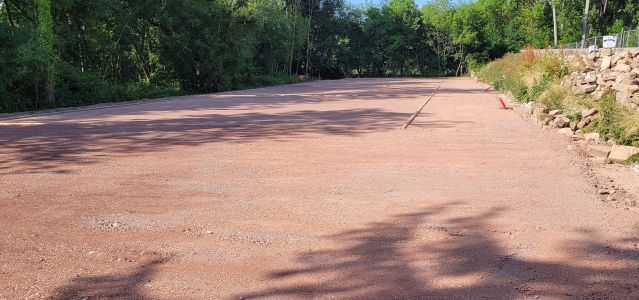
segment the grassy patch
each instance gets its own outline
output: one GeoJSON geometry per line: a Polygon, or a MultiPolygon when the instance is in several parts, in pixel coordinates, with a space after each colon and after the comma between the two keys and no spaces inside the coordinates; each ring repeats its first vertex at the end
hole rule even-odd
{"type": "Polygon", "coordinates": [[[639,164],[639,153],[637,154],[636,154],[632,156],[625,161],[625,163],[632,164],[639,164]]]}

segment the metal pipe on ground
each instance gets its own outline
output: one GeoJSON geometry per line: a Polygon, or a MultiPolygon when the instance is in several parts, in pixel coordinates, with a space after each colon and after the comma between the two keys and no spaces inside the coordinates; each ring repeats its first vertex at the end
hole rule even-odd
{"type": "Polygon", "coordinates": [[[428,103],[439,89],[440,87],[440,85],[438,85],[436,89],[433,92],[417,111],[413,114],[405,124],[400,128],[405,129],[415,120],[415,119],[421,112],[423,109],[428,103]]]}

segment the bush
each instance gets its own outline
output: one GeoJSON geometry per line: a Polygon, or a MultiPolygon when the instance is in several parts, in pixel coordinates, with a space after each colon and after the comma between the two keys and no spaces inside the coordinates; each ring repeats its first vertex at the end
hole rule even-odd
{"type": "Polygon", "coordinates": [[[67,64],[61,64],[57,67],[58,73],[56,88],[56,103],[47,103],[42,100],[38,101],[31,99],[36,99],[30,90],[34,89],[31,82],[24,82],[32,89],[18,88],[22,81],[14,81],[12,89],[4,89],[0,91],[0,112],[12,112],[61,107],[74,107],[101,103],[126,101],[139,99],[164,97],[182,94],[178,86],[160,86],[139,82],[135,82],[123,85],[119,85],[105,80],[89,72],[81,72],[67,64]],[[26,89],[29,93],[21,92],[26,89]]]}
{"type": "Polygon", "coordinates": [[[503,58],[490,63],[486,65],[477,72],[479,78],[490,84],[498,90],[511,92],[517,101],[524,102],[537,101],[540,96],[548,89],[549,85],[569,73],[569,67],[556,55],[548,54],[541,56],[536,56],[532,49],[527,49],[518,54],[508,54],[503,58]],[[531,84],[527,84],[524,77],[533,79],[527,81],[531,84]]]}
{"type": "Polygon", "coordinates": [[[522,102],[529,102],[531,99],[530,94],[528,88],[521,78],[514,77],[509,79],[504,80],[504,88],[511,91],[516,100],[522,102]]]}
{"type": "Polygon", "coordinates": [[[541,77],[540,79],[534,81],[534,83],[532,87],[531,86],[530,96],[531,100],[535,101],[534,100],[539,98],[543,92],[547,89],[553,78],[552,77],[548,72],[544,72],[541,77]]]}
{"type": "Polygon", "coordinates": [[[598,116],[589,127],[589,131],[598,131],[603,138],[608,139],[613,139],[618,143],[624,145],[639,145],[639,117],[635,111],[617,103],[614,96],[609,94],[604,97],[598,104],[598,109],[600,112],[598,116]]]}
{"type": "Polygon", "coordinates": [[[568,96],[570,92],[567,88],[557,85],[553,84],[548,86],[548,87],[539,97],[539,101],[545,105],[552,110],[564,110],[564,101],[568,96]]]}
{"type": "Polygon", "coordinates": [[[260,75],[256,76],[252,76],[251,80],[247,82],[243,88],[251,88],[267,86],[274,85],[278,85],[289,84],[299,82],[299,78],[297,76],[287,75],[260,75]]]}

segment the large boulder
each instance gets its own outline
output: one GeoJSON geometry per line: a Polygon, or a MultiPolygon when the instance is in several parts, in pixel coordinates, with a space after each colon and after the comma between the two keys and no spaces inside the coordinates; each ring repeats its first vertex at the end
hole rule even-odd
{"type": "Polygon", "coordinates": [[[630,94],[634,94],[634,93],[639,91],[639,85],[633,84],[615,83],[612,88],[617,91],[620,92],[624,92],[630,94]]]}
{"type": "Polygon", "coordinates": [[[630,65],[623,63],[620,62],[612,68],[613,71],[618,72],[624,73],[625,72],[629,72],[633,69],[632,68],[630,65]]]}
{"type": "Polygon", "coordinates": [[[558,133],[564,135],[571,137],[573,134],[573,130],[570,128],[562,128],[558,130],[558,133]]]}
{"type": "Polygon", "coordinates": [[[639,148],[633,147],[631,146],[613,145],[611,149],[611,151],[609,155],[609,159],[616,162],[622,162],[626,160],[632,156],[638,153],[639,153],[639,148]]]}
{"type": "Polygon", "coordinates": [[[584,134],[584,139],[587,141],[592,141],[596,143],[598,143],[600,140],[600,134],[596,132],[592,133],[588,133],[584,134]]]}
{"type": "Polygon", "coordinates": [[[592,121],[591,117],[588,116],[588,117],[581,119],[578,123],[577,121],[576,128],[578,129],[582,129],[589,125],[592,121]]]}
{"type": "Polygon", "coordinates": [[[605,81],[613,81],[617,78],[618,74],[610,70],[605,70],[601,72],[602,79],[605,81]]]}
{"type": "Polygon", "coordinates": [[[571,133],[577,130],[578,129],[577,124],[578,126],[578,122],[574,121],[571,121],[569,124],[569,128],[571,131],[571,133]]]}
{"type": "Polygon", "coordinates": [[[591,73],[586,74],[584,78],[583,82],[590,84],[595,83],[597,81],[597,77],[595,73],[593,72],[589,72],[591,73]]]}
{"type": "Polygon", "coordinates": [[[582,84],[584,85],[579,85],[577,88],[578,91],[584,93],[590,93],[595,91],[597,87],[597,85],[595,84],[582,84]]]}
{"type": "Polygon", "coordinates": [[[552,117],[554,117],[560,114],[561,114],[561,110],[553,110],[549,111],[548,115],[552,117]]]}
{"type": "Polygon", "coordinates": [[[570,123],[570,119],[563,115],[557,115],[553,122],[553,126],[557,128],[561,128],[568,127],[570,123]]]}
{"type": "Polygon", "coordinates": [[[630,56],[628,51],[623,51],[619,53],[612,56],[612,64],[614,65],[621,61],[622,62],[627,63],[631,61],[632,59],[632,57],[630,56]]]}
{"type": "Polygon", "coordinates": [[[606,145],[588,145],[586,149],[586,153],[590,156],[592,157],[596,157],[607,158],[611,151],[611,147],[606,145]]]}
{"type": "Polygon", "coordinates": [[[615,94],[616,101],[621,104],[626,104],[631,103],[631,99],[632,95],[626,92],[622,92],[620,91],[615,94]]]}
{"type": "Polygon", "coordinates": [[[633,85],[637,83],[636,78],[637,78],[637,74],[630,72],[626,73],[622,73],[617,76],[615,80],[616,83],[620,83],[629,85],[633,85]]]}
{"type": "Polygon", "coordinates": [[[540,115],[545,114],[543,115],[547,115],[550,111],[550,109],[546,107],[542,106],[537,106],[533,108],[533,114],[540,115]]]}
{"type": "Polygon", "coordinates": [[[609,69],[611,66],[611,58],[608,56],[606,56],[602,58],[600,66],[600,69],[604,70],[605,69],[609,69]]]}
{"type": "Polygon", "coordinates": [[[599,55],[603,57],[610,56],[613,54],[613,49],[611,48],[601,48],[599,51],[599,55]]]}
{"type": "Polygon", "coordinates": [[[582,118],[585,118],[593,116],[598,113],[598,110],[596,108],[593,108],[589,109],[585,109],[581,110],[581,114],[582,118]]]}
{"type": "Polygon", "coordinates": [[[601,98],[602,100],[604,93],[605,95],[604,90],[598,90],[600,91],[596,91],[591,94],[594,100],[601,100],[601,98]]]}

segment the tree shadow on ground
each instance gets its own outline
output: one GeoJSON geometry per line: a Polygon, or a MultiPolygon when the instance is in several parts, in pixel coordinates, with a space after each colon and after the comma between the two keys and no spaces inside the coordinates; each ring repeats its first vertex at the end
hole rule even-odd
{"type": "Polygon", "coordinates": [[[373,223],[362,229],[348,231],[327,237],[339,244],[336,249],[313,251],[300,254],[295,260],[301,267],[274,271],[264,280],[274,287],[237,296],[245,299],[289,297],[294,298],[370,299],[514,299],[529,297],[605,299],[639,299],[639,252],[636,239],[615,241],[619,246],[606,245],[595,234],[584,232],[580,241],[567,241],[563,250],[569,259],[558,261],[539,261],[519,256],[516,248],[509,250],[502,244],[510,233],[492,229],[489,223],[504,210],[497,207],[468,217],[454,217],[454,208],[430,208],[414,213],[398,215],[385,222],[373,223]],[[445,221],[434,224],[429,222],[443,217],[445,221]]]}
{"type": "MultiPolygon", "coordinates": [[[[136,115],[155,114],[163,112],[188,111],[208,111],[213,109],[217,111],[234,110],[252,110],[268,108],[278,108],[290,105],[335,102],[354,100],[387,100],[414,99],[432,94],[438,83],[424,80],[418,81],[395,80],[359,79],[357,80],[345,80],[312,82],[220,93],[193,95],[162,98],[146,102],[120,103],[113,107],[105,106],[101,104],[95,107],[84,107],[77,111],[70,111],[74,116],[81,117],[93,114],[93,110],[99,110],[102,117],[129,115],[136,115]],[[123,106],[129,108],[124,110],[117,108],[123,106]]],[[[32,114],[21,114],[7,119],[19,119],[39,116],[38,111],[32,114]]],[[[48,120],[55,120],[58,115],[49,113],[45,116],[40,116],[48,120]]]]}
{"type": "Polygon", "coordinates": [[[74,279],[67,285],[58,289],[51,298],[54,299],[146,299],[145,295],[141,292],[141,286],[149,281],[160,265],[167,261],[163,259],[156,259],[142,265],[132,272],[120,275],[107,275],[101,276],[79,277],[74,279]]]}
{"type": "MultiPolygon", "coordinates": [[[[220,94],[192,96],[178,100],[171,98],[165,101],[146,103],[124,107],[107,108],[99,111],[82,111],[36,117],[0,125],[0,174],[51,172],[56,173],[69,173],[69,164],[91,164],[113,155],[162,151],[177,145],[193,146],[215,142],[251,142],[263,139],[284,140],[303,135],[314,134],[352,136],[396,129],[406,121],[414,111],[399,112],[379,107],[324,110],[290,107],[283,111],[279,110],[290,105],[355,100],[386,100],[398,101],[402,99],[419,100],[432,92],[437,82],[411,79],[367,79],[361,80],[342,80],[329,84],[325,82],[313,82],[220,94]],[[242,94],[252,94],[256,97],[248,97],[242,94]],[[211,99],[223,96],[231,98],[211,99]],[[276,108],[275,112],[265,108],[276,108]],[[124,118],[116,120],[111,117],[124,118]]],[[[448,128],[457,125],[455,121],[430,122],[424,126],[435,128],[448,128]]]]}
{"type": "MultiPolygon", "coordinates": [[[[285,140],[303,135],[315,134],[345,136],[355,136],[370,132],[388,131],[398,128],[412,114],[388,111],[380,109],[348,109],[327,111],[305,110],[269,114],[257,112],[230,115],[214,114],[168,119],[89,123],[65,123],[43,124],[25,126],[17,125],[0,127],[0,142],[3,146],[0,150],[0,173],[8,174],[15,173],[50,172],[65,173],[70,164],[90,164],[112,155],[163,151],[174,146],[195,146],[206,143],[221,142],[246,143],[265,139],[274,140],[285,140]]],[[[432,127],[441,127],[454,126],[455,122],[439,122],[431,124],[432,127]]]]}

